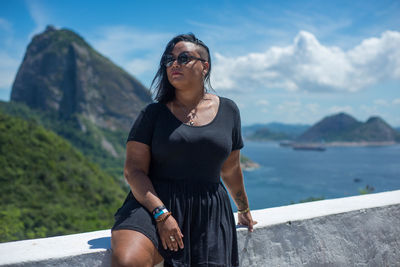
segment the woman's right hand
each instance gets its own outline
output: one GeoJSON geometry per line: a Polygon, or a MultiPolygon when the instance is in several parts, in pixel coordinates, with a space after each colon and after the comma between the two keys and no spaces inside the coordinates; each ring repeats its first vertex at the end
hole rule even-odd
{"type": "Polygon", "coordinates": [[[164,249],[165,249],[169,248],[170,250],[177,251],[179,246],[180,250],[184,248],[183,240],[182,239],[183,235],[176,221],[173,217],[174,216],[169,216],[166,220],[161,222],[157,222],[157,227],[164,249]]]}

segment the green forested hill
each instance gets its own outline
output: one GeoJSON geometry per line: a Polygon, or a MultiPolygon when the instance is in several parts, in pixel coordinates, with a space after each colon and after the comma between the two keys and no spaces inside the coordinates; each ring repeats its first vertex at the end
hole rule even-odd
{"type": "Polygon", "coordinates": [[[66,139],[80,151],[91,161],[100,165],[103,170],[110,174],[119,181],[123,180],[123,170],[125,147],[127,132],[120,130],[116,130],[112,131],[107,129],[100,128],[83,118],[80,121],[84,123],[85,130],[83,131],[77,116],[66,119],[61,118],[55,113],[42,111],[30,108],[26,105],[22,103],[0,101],[0,112],[32,122],[42,126],[58,134],[66,139]],[[117,155],[114,156],[103,148],[100,143],[104,136],[111,144],[117,155]]]}
{"type": "Polygon", "coordinates": [[[121,204],[125,194],[116,180],[86,158],[66,140],[54,133],[38,125],[33,120],[27,121],[1,113],[0,114],[0,242],[73,233],[109,228],[113,221],[113,214],[121,204]]]}

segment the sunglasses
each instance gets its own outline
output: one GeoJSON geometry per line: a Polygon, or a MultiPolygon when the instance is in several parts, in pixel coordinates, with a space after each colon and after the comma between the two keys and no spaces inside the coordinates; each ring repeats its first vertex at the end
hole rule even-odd
{"type": "Polygon", "coordinates": [[[207,61],[201,58],[189,55],[187,52],[181,52],[183,53],[179,54],[177,58],[171,55],[165,55],[162,61],[162,63],[165,67],[169,67],[172,66],[176,59],[179,65],[186,64],[193,60],[199,60],[203,62],[205,62],[207,61]]]}

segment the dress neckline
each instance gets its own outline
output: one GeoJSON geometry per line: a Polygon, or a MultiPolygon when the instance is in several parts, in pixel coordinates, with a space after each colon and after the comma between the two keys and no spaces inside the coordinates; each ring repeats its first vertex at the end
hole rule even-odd
{"type": "Polygon", "coordinates": [[[215,122],[216,120],[219,115],[221,108],[222,102],[222,98],[219,96],[217,96],[219,100],[219,103],[216,115],[214,117],[209,123],[203,125],[195,126],[189,125],[185,123],[178,119],[166,105],[167,104],[162,103],[162,106],[166,108],[171,116],[177,121],[181,123],[183,125],[192,128],[200,128],[208,126],[212,124],[213,124],[214,120],[215,122]]]}

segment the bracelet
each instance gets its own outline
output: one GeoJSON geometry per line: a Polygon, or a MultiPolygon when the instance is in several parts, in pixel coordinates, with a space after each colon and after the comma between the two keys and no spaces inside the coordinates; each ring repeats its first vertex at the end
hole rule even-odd
{"type": "Polygon", "coordinates": [[[246,209],[242,210],[238,210],[238,213],[241,214],[246,213],[250,211],[250,209],[248,206],[246,209]]]}
{"type": "Polygon", "coordinates": [[[163,209],[154,215],[154,219],[158,220],[156,219],[161,216],[163,214],[168,213],[168,210],[165,208],[163,209]]]}
{"type": "Polygon", "coordinates": [[[171,217],[171,214],[173,213],[169,212],[164,213],[167,214],[161,218],[156,219],[156,223],[164,222],[170,215],[171,217]]]}
{"type": "Polygon", "coordinates": [[[161,205],[163,206],[156,207],[152,212],[152,215],[155,216],[155,214],[159,213],[160,211],[166,208],[165,205],[161,205]]]}

